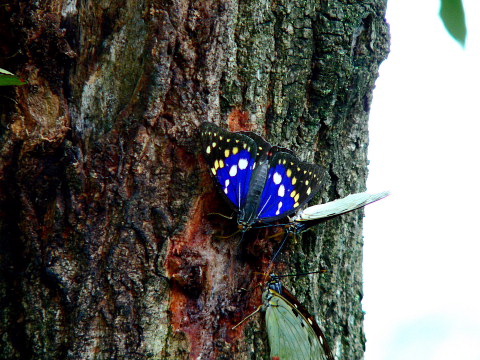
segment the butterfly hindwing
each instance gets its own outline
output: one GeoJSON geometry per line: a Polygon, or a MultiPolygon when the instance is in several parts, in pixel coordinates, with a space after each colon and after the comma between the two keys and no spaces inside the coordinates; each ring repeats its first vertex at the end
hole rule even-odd
{"type": "Polygon", "coordinates": [[[289,152],[277,151],[273,156],[270,162],[270,166],[267,178],[258,209],[258,220],[263,221],[273,221],[288,215],[297,210],[299,206],[309,201],[316,193],[320,188],[322,173],[322,168],[316,165],[302,162],[289,152]]]}
{"type": "Polygon", "coordinates": [[[277,357],[280,359],[303,359],[307,360],[314,359],[320,359],[318,356],[322,350],[316,335],[303,317],[289,304],[281,296],[275,296],[270,300],[270,304],[266,311],[266,322],[267,330],[271,352],[271,358],[277,357]]]}
{"type": "Polygon", "coordinates": [[[242,133],[230,132],[219,127],[211,123],[203,123],[200,130],[201,134],[204,155],[212,174],[225,197],[232,208],[237,211],[245,205],[250,183],[255,165],[258,150],[256,142],[250,137],[242,133]]]}
{"type": "Polygon", "coordinates": [[[315,320],[307,313],[305,308],[289,293],[279,293],[270,285],[265,291],[263,296],[266,324],[271,353],[271,358],[305,360],[334,360],[334,358],[324,336],[315,320]],[[288,294],[292,298],[284,297],[288,294]]]}

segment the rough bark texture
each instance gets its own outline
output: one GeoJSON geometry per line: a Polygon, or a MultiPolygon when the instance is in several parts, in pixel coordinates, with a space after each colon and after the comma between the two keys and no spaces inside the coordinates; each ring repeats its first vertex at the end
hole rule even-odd
{"type": "MultiPolygon", "coordinates": [[[[264,135],[272,143],[289,147],[303,159],[319,163],[328,170],[324,188],[314,202],[329,200],[364,190],[367,171],[367,122],[370,100],[378,69],[388,50],[388,29],[384,19],[386,2],[378,0],[362,1],[283,0],[227,1],[204,0],[14,1],[0,7],[1,66],[29,80],[28,86],[1,88],[0,165],[0,359],[267,359],[268,349],[262,315],[236,330],[230,328],[260,304],[260,281],[279,238],[269,238],[274,229],[250,231],[239,246],[240,236],[218,237],[234,233],[237,223],[207,214],[228,211],[209,175],[199,149],[197,126],[205,120],[221,123],[233,130],[250,129],[264,135]]],[[[360,210],[306,233],[298,242],[290,242],[275,271],[296,272],[328,267],[328,273],[285,283],[319,319],[338,359],[362,359],[365,342],[362,326],[362,214],[360,210]]]]}

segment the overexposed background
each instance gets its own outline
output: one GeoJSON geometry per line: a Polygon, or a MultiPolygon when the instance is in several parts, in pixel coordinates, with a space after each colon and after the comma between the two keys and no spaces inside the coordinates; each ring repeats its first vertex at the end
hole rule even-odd
{"type": "Polygon", "coordinates": [[[439,0],[388,0],[387,18],[391,29],[391,52],[388,59],[382,64],[374,95],[370,119],[369,174],[368,191],[391,190],[392,196],[366,207],[365,223],[364,292],[365,328],[367,339],[366,360],[480,360],[480,212],[477,205],[480,201],[480,0],[464,0],[467,22],[467,41],[464,49],[449,36],[439,17],[439,0]]]}

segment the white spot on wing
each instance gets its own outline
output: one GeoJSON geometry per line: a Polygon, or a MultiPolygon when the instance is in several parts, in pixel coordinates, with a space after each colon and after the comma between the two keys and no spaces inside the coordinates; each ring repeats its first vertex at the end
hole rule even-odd
{"type": "Polygon", "coordinates": [[[224,192],[226,194],[228,194],[228,187],[230,183],[230,179],[226,179],[224,185],[225,185],[224,192]]]}
{"type": "Polygon", "coordinates": [[[281,202],[278,203],[278,208],[275,214],[278,215],[280,214],[281,207],[283,206],[283,203],[281,202]]]}
{"type": "Polygon", "coordinates": [[[285,188],[283,184],[281,185],[280,186],[278,190],[278,196],[280,197],[284,197],[285,193],[285,188]]]}
{"type": "Polygon", "coordinates": [[[233,165],[230,169],[229,171],[229,175],[232,177],[236,176],[238,170],[237,165],[233,165]]]}
{"type": "Polygon", "coordinates": [[[248,164],[248,160],[243,158],[240,158],[238,162],[238,166],[240,170],[245,170],[243,169],[247,168],[248,164]]]}
{"type": "Polygon", "coordinates": [[[277,172],[275,172],[273,176],[273,180],[276,185],[280,184],[282,180],[282,176],[277,172]]]}

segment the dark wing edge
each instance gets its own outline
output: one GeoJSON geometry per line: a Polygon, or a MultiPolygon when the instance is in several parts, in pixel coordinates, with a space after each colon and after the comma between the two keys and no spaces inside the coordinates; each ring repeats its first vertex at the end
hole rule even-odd
{"type": "Polygon", "coordinates": [[[241,131],[237,134],[241,134],[246,136],[254,140],[257,146],[257,158],[261,158],[259,157],[264,153],[268,151],[272,148],[272,145],[261,136],[254,132],[245,131],[241,131]]]}
{"type": "Polygon", "coordinates": [[[294,305],[297,310],[305,317],[319,339],[326,356],[328,360],[335,360],[332,352],[328,342],[323,332],[315,319],[301,303],[285,287],[282,287],[282,292],[281,296],[288,302],[294,305]]]}
{"type": "Polygon", "coordinates": [[[228,145],[232,145],[236,142],[238,143],[247,144],[252,150],[253,155],[257,153],[257,145],[254,139],[251,138],[246,135],[239,132],[231,132],[211,122],[203,122],[200,126],[200,133],[202,149],[202,152],[208,165],[210,174],[215,180],[214,182],[218,190],[231,208],[238,213],[239,208],[225,193],[221,184],[216,175],[212,170],[215,166],[215,160],[224,159],[223,148],[222,144],[227,144],[227,139],[231,139],[228,145]],[[211,146],[214,142],[219,144],[214,148],[211,146]]]}

